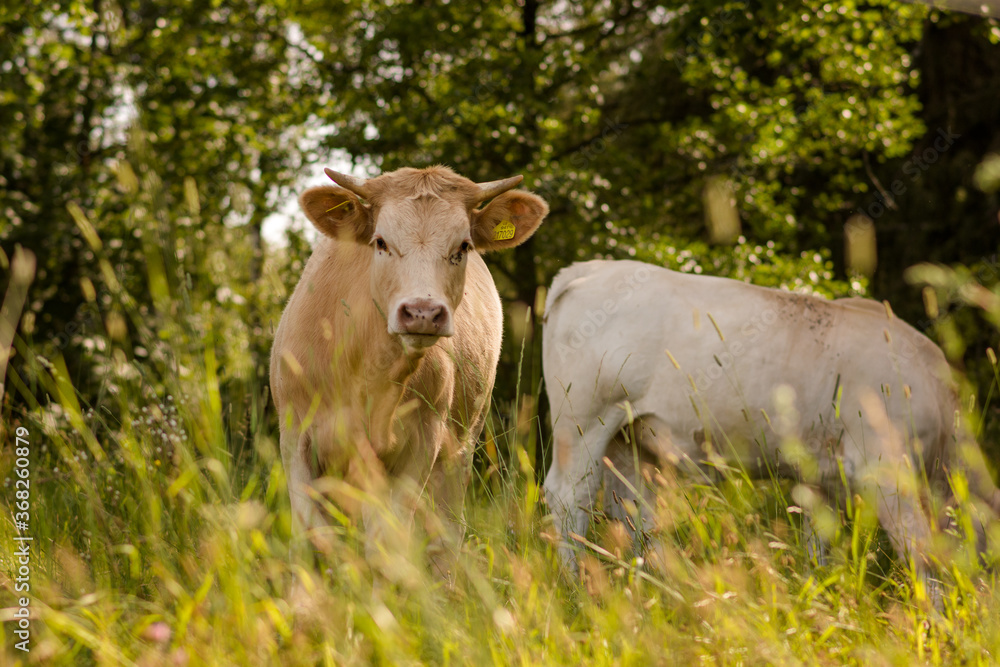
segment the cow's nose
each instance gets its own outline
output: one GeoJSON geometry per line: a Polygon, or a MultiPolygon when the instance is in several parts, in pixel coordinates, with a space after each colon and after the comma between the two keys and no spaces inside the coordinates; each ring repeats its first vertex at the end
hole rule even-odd
{"type": "Polygon", "coordinates": [[[401,332],[406,334],[429,335],[450,335],[450,326],[448,311],[444,304],[427,299],[416,299],[400,304],[398,311],[397,318],[401,332]]]}

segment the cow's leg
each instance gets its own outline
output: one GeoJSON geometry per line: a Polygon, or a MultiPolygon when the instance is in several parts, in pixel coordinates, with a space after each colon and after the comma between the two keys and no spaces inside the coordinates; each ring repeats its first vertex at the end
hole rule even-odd
{"type": "Polygon", "coordinates": [[[807,511],[802,514],[802,521],[803,541],[805,545],[807,557],[811,562],[820,567],[826,566],[828,562],[827,555],[827,543],[816,529],[815,522],[811,513],[807,511]]]}
{"type": "Polygon", "coordinates": [[[473,443],[467,442],[463,444],[449,432],[449,439],[455,443],[450,446],[447,442],[431,471],[427,489],[431,502],[431,510],[425,523],[429,537],[428,556],[432,569],[447,581],[454,581],[457,558],[465,533],[464,510],[465,493],[471,476],[473,443]]]}
{"type": "Polygon", "coordinates": [[[575,425],[569,428],[562,425],[557,426],[554,433],[555,456],[544,483],[545,497],[559,537],[559,556],[564,566],[571,572],[577,572],[576,547],[570,534],[585,535],[588,526],[591,510],[594,506],[596,493],[601,480],[601,470],[599,466],[613,434],[617,429],[609,426],[599,425],[583,430],[583,436],[579,436],[575,425]]]}
{"type": "Polygon", "coordinates": [[[380,492],[373,492],[369,501],[364,504],[362,511],[366,534],[366,554],[373,563],[388,565],[391,561],[385,560],[384,556],[408,550],[414,545],[411,541],[414,515],[421,498],[425,491],[440,448],[445,428],[441,419],[429,416],[425,419],[421,417],[422,410],[416,410],[417,418],[410,423],[404,441],[397,443],[397,454],[385,462],[386,484],[380,492]]]}
{"type": "Polygon", "coordinates": [[[924,456],[919,438],[907,440],[889,418],[882,398],[867,389],[859,398],[863,414],[860,432],[852,437],[850,424],[844,442],[843,467],[850,487],[864,490],[867,497],[873,498],[879,523],[886,532],[899,559],[904,561],[913,560],[917,578],[924,582],[930,601],[938,608],[941,602],[939,585],[931,578],[932,568],[927,558],[931,535],[931,523],[921,501],[927,488],[917,474],[921,469],[917,460],[924,456]]]}
{"type": "Polygon", "coordinates": [[[642,555],[645,539],[656,530],[656,490],[651,482],[650,469],[657,467],[658,459],[654,454],[658,449],[647,447],[651,436],[645,424],[637,421],[634,429],[630,429],[629,441],[620,433],[610,440],[606,455],[613,470],[606,466],[603,471],[604,489],[604,512],[608,519],[621,522],[627,530],[635,555],[642,555]]]}
{"type": "MultiPolygon", "coordinates": [[[[312,531],[323,524],[322,520],[314,502],[309,496],[308,490],[313,480],[306,455],[309,451],[311,439],[309,433],[299,433],[297,428],[284,428],[280,435],[280,450],[289,494],[293,536],[289,547],[291,562],[312,562],[310,540],[312,531]]],[[[289,590],[289,603],[296,614],[311,615],[315,610],[312,596],[308,592],[308,588],[296,574],[289,590]]]]}
{"type": "Polygon", "coordinates": [[[933,578],[933,568],[926,558],[931,532],[930,522],[918,498],[907,491],[892,490],[880,485],[876,509],[880,524],[887,533],[898,557],[913,560],[917,578],[923,582],[928,598],[934,606],[939,606],[941,593],[939,581],[933,578]]]}
{"type": "Polygon", "coordinates": [[[280,448],[289,494],[293,525],[293,531],[307,533],[323,524],[314,502],[309,496],[308,490],[313,480],[308,460],[312,438],[308,432],[299,433],[297,429],[287,428],[280,432],[280,448]]]}
{"type": "Polygon", "coordinates": [[[408,476],[389,475],[386,486],[379,492],[370,492],[361,506],[362,521],[365,529],[365,553],[367,560],[392,578],[395,573],[390,570],[394,557],[401,554],[409,555],[412,522],[416,497],[421,493],[417,480],[408,476]]]}
{"type": "Polygon", "coordinates": [[[928,598],[936,608],[941,604],[939,583],[932,577],[933,569],[927,557],[931,536],[931,523],[922,505],[919,483],[911,455],[889,449],[892,456],[884,454],[866,467],[859,464],[855,469],[862,471],[858,478],[849,480],[852,486],[867,491],[866,496],[874,498],[876,514],[880,524],[887,534],[898,558],[906,563],[912,558],[917,578],[923,582],[928,598]]]}
{"type": "Polygon", "coordinates": [[[801,508],[801,521],[802,533],[801,542],[805,547],[808,560],[816,566],[822,567],[828,564],[828,541],[817,529],[814,513],[818,511],[836,511],[843,508],[843,503],[836,499],[842,499],[844,491],[840,477],[826,476],[821,479],[821,484],[816,486],[799,478],[791,493],[792,500],[801,508]]]}

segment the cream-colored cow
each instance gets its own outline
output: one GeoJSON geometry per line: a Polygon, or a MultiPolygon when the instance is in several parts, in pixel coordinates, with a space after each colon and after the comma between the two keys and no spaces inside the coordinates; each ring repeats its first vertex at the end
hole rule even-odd
{"type": "MultiPolygon", "coordinates": [[[[479,185],[441,166],[421,170],[406,168],[365,180],[325,170],[336,185],[311,188],[300,197],[301,208],[322,234],[289,301],[275,335],[271,359],[271,389],[280,419],[280,445],[295,520],[309,530],[325,524],[308,488],[319,476],[334,476],[382,497],[405,524],[411,521],[417,497],[426,494],[449,521],[439,537],[447,556],[460,541],[463,497],[469,479],[473,447],[485,421],[501,346],[502,310],[495,284],[479,253],[515,247],[532,235],[549,210],[543,199],[515,188],[521,176],[479,185]]],[[[371,553],[385,526],[369,506],[361,507],[371,553]]]]}
{"type": "Polygon", "coordinates": [[[898,554],[910,554],[921,568],[932,526],[920,503],[921,489],[915,478],[924,472],[938,491],[947,492],[947,470],[963,469],[974,493],[996,512],[1000,502],[978,446],[957,423],[957,398],[946,359],[939,348],[912,327],[889,314],[884,305],[867,299],[826,300],[722,278],[685,274],[633,261],[593,261],[572,265],[558,274],[547,297],[543,342],[543,366],[554,431],[554,459],[544,484],[546,499],[562,536],[560,552],[567,567],[576,566],[569,533],[584,534],[600,479],[610,479],[617,495],[630,495],[602,465],[605,455],[634,481],[633,452],[619,433],[631,416],[640,459],[695,472],[713,455],[753,470],[766,460],[782,473],[806,479],[835,497],[842,488],[841,468],[851,488],[875,498],[877,515],[898,554]],[[791,446],[790,437],[803,442],[802,452],[791,446]]]}

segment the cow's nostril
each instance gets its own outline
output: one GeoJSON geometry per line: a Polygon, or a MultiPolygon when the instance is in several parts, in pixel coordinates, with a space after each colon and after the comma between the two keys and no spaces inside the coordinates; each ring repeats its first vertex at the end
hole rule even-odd
{"type": "Polygon", "coordinates": [[[402,333],[430,335],[451,335],[450,328],[450,317],[448,309],[444,304],[427,299],[414,299],[400,305],[397,311],[397,320],[398,326],[402,333]]]}

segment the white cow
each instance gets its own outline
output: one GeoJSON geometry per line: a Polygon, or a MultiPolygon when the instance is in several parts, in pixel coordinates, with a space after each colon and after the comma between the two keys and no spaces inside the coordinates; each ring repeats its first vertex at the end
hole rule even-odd
{"type": "Polygon", "coordinates": [[[944,355],[931,341],[876,302],[863,299],[829,300],[756,286],[729,279],[685,274],[633,261],[591,261],[572,265],[558,274],[548,294],[543,337],[543,370],[552,416],[555,455],[544,484],[546,499],[562,536],[560,554],[567,567],[576,567],[569,533],[584,535],[607,455],[632,476],[632,453],[620,434],[631,416],[640,459],[694,470],[712,455],[755,469],[763,459],[832,493],[841,487],[839,461],[852,489],[875,492],[877,515],[898,554],[914,554],[920,567],[931,530],[912,473],[923,470],[939,490],[946,490],[946,469],[961,465],[975,493],[997,511],[1000,495],[987,473],[979,447],[962,429],[957,430],[957,396],[944,355]],[[808,456],[782,457],[777,448],[791,436],[800,439],[808,456]]]}
{"type": "MultiPolygon", "coordinates": [[[[517,246],[533,234],[548,211],[546,203],[534,194],[515,190],[521,176],[478,185],[443,167],[401,169],[367,181],[327,170],[335,185],[313,188],[301,195],[301,208],[322,234],[289,301],[275,335],[271,360],[271,389],[280,420],[280,445],[295,521],[310,530],[325,523],[309,494],[316,477],[338,477],[366,491],[383,494],[404,525],[411,520],[417,497],[426,495],[450,522],[437,537],[446,558],[460,540],[462,504],[471,469],[472,452],[487,412],[501,346],[502,310],[496,287],[480,253],[517,246]]],[[[368,531],[368,552],[373,554],[386,525],[369,504],[361,508],[368,531]]]]}

